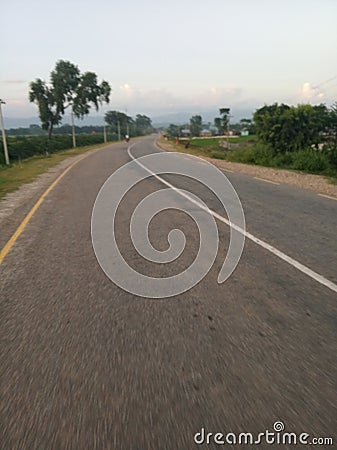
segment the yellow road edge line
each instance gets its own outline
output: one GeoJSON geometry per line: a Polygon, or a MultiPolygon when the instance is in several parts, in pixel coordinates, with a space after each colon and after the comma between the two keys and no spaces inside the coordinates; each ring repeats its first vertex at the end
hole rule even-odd
{"type": "Polygon", "coordinates": [[[335,197],[324,194],[320,194],[319,192],[318,196],[324,197],[329,199],[337,201],[337,198],[335,197]]]}
{"type": "Polygon", "coordinates": [[[221,170],[223,170],[231,173],[234,173],[234,171],[230,169],[225,168],[221,170]]]}
{"type": "Polygon", "coordinates": [[[254,179],[255,179],[269,183],[277,185],[280,185],[280,183],[269,180],[262,178],[258,177],[254,177],[254,179]]]}
{"type": "Polygon", "coordinates": [[[1,250],[0,253],[0,266],[4,259],[15,243],[24,230],[27,225],[35,213],[41,205],[46,197],[49,193],[59,182],[74,166],[87,157],[106,147],[97,149],[91,153],[83,156],[74,162],[63,171],[53,182],[43,193],[25,217],[9,240],[1,250]]]}

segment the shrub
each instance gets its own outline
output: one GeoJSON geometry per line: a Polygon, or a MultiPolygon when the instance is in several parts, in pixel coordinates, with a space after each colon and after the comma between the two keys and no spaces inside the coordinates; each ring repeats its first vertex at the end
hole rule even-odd
{"type": "Polygon", "coordinates": [[[337,143],[330,143],[332,144],[328,144],[324,145],[322,152],[325,156],[327,159],[331,168],[335,171],[337,171],[337,143]]]}
{"type": "Polygon", "coordinates": [[[250,146],[232,151],[227,153],[227,159],[230,161],[240,162],[248,164],[252,164],[270,166],[272,161],[273,153],[272,149],[269,146],[261,144],[255,144],[257,145],[250,146]]]}
{"type": "Polygon", "coordinates": [[[311,149],[307,149],[301,150],[293,153],[293,160],[291,166],[291,168],[298,170],[302,170],[311,173],[321,173],[326,172],[329,168],[329,162],[325,154],[319,151],[311,149]]]}

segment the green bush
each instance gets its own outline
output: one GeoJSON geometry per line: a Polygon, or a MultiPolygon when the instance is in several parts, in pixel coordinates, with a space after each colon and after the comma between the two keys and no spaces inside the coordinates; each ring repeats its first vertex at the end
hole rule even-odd
{"type": "Polygon", "coordinates": [[[294,153],[290,152],[287,152],[283,153],[278,153],[274,155],[271,162],[271,166],[278,167],[286,168],[290,168],[292,164],[293,160],[294,153]]]}
{"type": "Polygon", "coordinates": [[[291,166],[292,169],[298,170],[302,170],[306,172],[313,173],[317,174],[326,172],[329,168],[329,162],[325,154],[317,150],[309,149],[304,150],[300,150],[293,153],[293,160],[291,166]]]}
{"type": "Polygon", "coordinates": [[[333,145],[325,146],[322,151],[311,148],[295,151],[290,151],[283,153],[275,153],[270,146],[262,144],[257,144],[248,147],[230,151],[224,151],[224,159],[231,161],[264,166],[282,168],[296,170],[300,170],[308,173],[329,175],[337,177],[337,146],[333,145]]]}
{"type": "Polygon", "coordinates": [[[227,152],[227,158],[229,161],[242,162],[242,163],[259,165],[270,166],[272,162],[273,155],[273,151],[269,146],[261,144],[255,144],[257,145],[250,146],[243,148],[227,152]]]}
{"type": "Polygon", "coordinates": [[[332,144],[328,144],[324,145],[322,152],[324,154],[328,161],[330,166],[333,170],[337,172],[337,143],[330,143],[332,144]]]}

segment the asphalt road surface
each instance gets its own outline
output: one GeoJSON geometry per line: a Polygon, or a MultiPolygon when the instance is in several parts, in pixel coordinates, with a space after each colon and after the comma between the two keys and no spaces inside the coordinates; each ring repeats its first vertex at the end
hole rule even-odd
{"type": "MultiPolygon", "coordinates": [[[[229,227],[218,221],[220,248],[213,267],[204,279],[189,291],[169,299],[145,299],[125,292],[109,280],[97,262],[91,240],[91,213],[99,190],[109,176],[130,160],[125,143],[103,149],[81,161],[69,171],[48,195],[0,266],[1,348],[0,360],[1,380],[1,449],[59,449],[184,450],[198,448],[268,448],[267,442],[254,445],[233,445],[233,434],[226,445],[214,444],[214,433],[251,433],[255,436],[273,428],[275,422],[281,421],[288,432],[309,434],[308,443],[315,437],[332,437],[337,444],[337,345],[337,293],[247,238],[241,260],[231,277],[223,284],[217,284],[218,272],[224,260],[229,240],[229,227]],[[203,429],[212,435],[209,445],[196,443],[193,437],[203,429]]],[[[240,174],[227,173],[242,202],[248,232],[337,285],[337,202],[294,187],[275,185],[240,174]]],[[[187,214],[169,209],[155,217],[149,233],[152,244],[161,251],[167,248],[167,236],[172,228],[180,228],[186,234],[186,249],[176,262],[168,265],[146,262],[134,249],[129,234],[130,216],[142,198],[164,187],[160,181],[152,177],[138,184],[124,199],[117,218],[116,237],[122,254],[137,271],[162,278],[187,267],[196,255],[199,243],[198,229],[187,214]]],[[[217,199],[198,183],[175,175],[164,175],[164,179],[177,187],[191,191],[217,213],[225,214],[217,199]]],[[[131,150],[135,157],[159,151],[154,144],[154,136],[139,141],[131,150]]],[[[280,448],[296,448],[292,443],[280,448]]]]}

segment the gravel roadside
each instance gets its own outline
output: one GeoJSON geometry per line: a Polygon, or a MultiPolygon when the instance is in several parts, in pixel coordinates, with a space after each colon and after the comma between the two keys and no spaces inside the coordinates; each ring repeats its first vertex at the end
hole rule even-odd
{"type": "MultiPolygon", "coordinates": [[[[245,174],[275,182],[295,186],[300,188],[312,190],[318,193],[331,196],[337,198],[337,185],[330,183],[326,177],[318,175],[308,174],[282,169],[278,169],[232,162],[206,157],[200,156],[201,158],[206,160],[218,167],[218,168],[226,170],[227,169],[236,172],[245,174]]],[[[157,145],[162,149],[166,151],[177,151],[172,144],[161,139],[157,141],[157,145]]]]}
{"type": "Polygon", "coordinates": [[[0,225],[6,219],[13,214],[13,212],[37,196],[42,194],[44,190],[48,188],[53,181],[68,167],[75,162],[94,153],[101,149],[93,149],[75,156],[70,156],[69,158],[65,159],[56,165],[50,168],[45,172],[37,176],[34,181],[21,185],[19,189],[9,193],[0,201],[0,225]]]}

